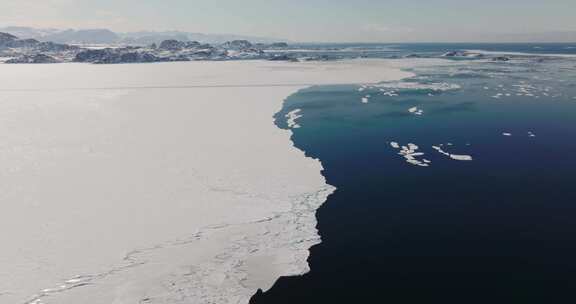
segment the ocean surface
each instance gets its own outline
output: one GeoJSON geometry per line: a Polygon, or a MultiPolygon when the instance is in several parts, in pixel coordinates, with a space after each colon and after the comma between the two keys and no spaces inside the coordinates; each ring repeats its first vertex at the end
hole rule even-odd
{"type": "Polygon", "coordinates": [[[404,45],[308,45],[295,48],[294,52],[320,53],[331,58],[366,57],[390,58],[407,57],[438,57],[449,51],[474,50],[474,55],[447,59],[445,65],[411,70],[417,76],[398,82],[364,85],[317,86],[303,90],[289,97],[276,117],[277,127],[293,130],[293,143],[308,156],[321,160],[328,183],[339,188],[317,213],[322,243],[312,248],[310,260],[311,272],[301,277],[282,278],[270,291],[255,295],[250,303],[566,303],[576,303],[576,224],[576,44],[412,44],[404,45]],[[494,56],[505,56],[508,61],[494,60],[494,56]]]}
{"type": "Polygon", "coordinates": [[[294,44],[290,50],[272,50],[271,53],[283,54],[287,52],[292,53],[299,57],[317,57],[321,56],[327,60],[336,59],[343,59],[363,57],[364,58],[400,58],[414,55],[425,58],[433,58],[440,57],[448,52],[455,51],[471,51],[480,50],[486,53],[494,52],[499,53],[509,53],[518,55],[535,56],[548,56],[552,55],[571,56],[576,56],[576,43],[567,44],[565,43],[549,43],[539,44],[517,43],[499,44],[477,43],[453,44],[455,43],[413,43],[409,44],[294,44]]]}

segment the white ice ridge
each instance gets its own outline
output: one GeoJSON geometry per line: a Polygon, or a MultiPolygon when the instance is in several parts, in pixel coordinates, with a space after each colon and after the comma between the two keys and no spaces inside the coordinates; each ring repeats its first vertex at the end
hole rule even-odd
{"type": "Polygon", "coordinates": [[[461,86],[457,84],[445,83],[422,83],[402,81],[394,81],[390,82],[385,82],[371,86],[374,88],[399,90],[400,89],[422,89],[422,90],[426,89],[436,91],[444,91],[457,90],[461,88],[461,86]]]}
{"type": "Polygon", "coordinates": [[[416,144],[410,143],[405,146],[401,146],[398,142],[389,142],[392,148],[400,150],[398,154],[405,158],[407,163],[418,166],[424,167],[428,167],[431,161],[424,159],[417,159],[425,154],[421,152],[416,151],[420,149],[416,144]]]}
{"type": "Polygon", "coordinates": [[[2,254],[0,260],[0,303],[87,304],[138,303],[155,304],[220,303],[245,304],[258,289],[268,290],[279,277],[308,272],[309,247],[320,241],[316,228],[315,212],[334,188],[326,184],[319,161],[306,157],[290,140],[291,132],[276,127],[272,120],[287,96],[310,85],[369,83],[398,80],[413,75],[399,69],[419,65],[436,65],[442,60],[346,60],[335,62],[296,63],[256,61],[162,63],[151,65],[3,65],[0,71],[1,95],[0,118],[5,124],[0,130],[0,207],[2,254]]]}
{"type": "Polygon", "coordinates": [[[286,114],[287,122],[289,128],[298,128],[302,127],[295,121],[298,119],[304,116],[301,114],[301,109],[295,109],[286,114]]]}
{"type": "MultiPolygon", "coordinates": [[[[470,155],[466,155],[452,154],[448,152],[443,149],[444,144],[441,144],[437,146],[432,146],[433,149],[437,151],[441,154],[445,155],[451,158],[452,159],[462,161],[472,161],[473,159],[474,158],[470,155]]],[[[447,144],[450,145],[451,147],[451,144],[447,144]]]]}

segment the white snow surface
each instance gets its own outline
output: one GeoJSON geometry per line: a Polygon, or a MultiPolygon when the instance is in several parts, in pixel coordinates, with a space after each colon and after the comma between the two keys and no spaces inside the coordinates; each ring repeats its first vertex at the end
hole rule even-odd
{"type": "Polygon", "coordinates": [[[305,157],[290,141],[291,132],[275,127],[273,118],[287,96],[310,85],[366,83],[396,80],[413,75],[398,68],[438,64],[437,60],[417,60],[359,60],[319,63],[295,63],[252,61],[206,62],[111,65],[65,64],[45,65],[0,65],[0,251],[0,303],[90,304],[159,303],[246,303],[258,289],[268,290],[280,276],[301,275],[308,271],[309,248],[320,241],[316,228],[315,211],[335,189],[322,178],[320,161],[305,157]]]}

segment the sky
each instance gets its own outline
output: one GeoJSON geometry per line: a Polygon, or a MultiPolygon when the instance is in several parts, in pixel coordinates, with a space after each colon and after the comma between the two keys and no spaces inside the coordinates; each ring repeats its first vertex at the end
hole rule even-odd
{"type": "Polygon", "coordinates": [[[27,26],[45,28],[106,28],[119,32],[146,30],[177,30],[193,32],[235,34],[279,38],[292,41],[321,42],[435,42],[496,40],[510,34],[519,34],[576,31],[576,0],[425,0],[175,0],[0,0],[0,26],[27,26]]]}

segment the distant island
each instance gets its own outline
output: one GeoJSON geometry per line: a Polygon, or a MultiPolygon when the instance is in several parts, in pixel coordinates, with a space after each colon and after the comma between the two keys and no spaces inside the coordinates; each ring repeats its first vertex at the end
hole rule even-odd
{"type": "MultiPolygon", "coordinates": [[[[257,43],[246,40],[234,40],[210,44],[197,41],[169,39],[147,45],[129,44],[118,45],[96,44],[70,44],[48,41],[42,41],[32,38],[21,38],[9,33],[0,32],[0,63],[13,64],[43,64],[72,62],[100,64],[143,63],[166,62],[197,61],[254,60],[286,61],[291,62],[314,61],[329,61],[348,58],[345,53],[338,55],[334,52],[331,54],[315,52],[311,50],[302,49],[301,46],[292,46],[285,42],[257,43]]],[[[448,58],[489,59],[493,61],[509,61],[511,57],[494,54],[489,55],[485,53],[465,50],[457,50],[444,53],[441,57],[448,58]]],[[[403,55],[404,58],[418,58],[435,57],[435,55],[415,54],[403,55]]],[[[334,51],[346,51],[345,47],[330,49],[334,51]]],[[[356,53],[357,58],[364,58],[368,56],[361,53],[356,53]]]]}
{"type": "Polygon", "coordinates": [[[266,43],[253,43],[247,40],[234,40],[215,45],[193,41],[184,41],[172,39],[164,40],[158,44],[154,43],[146,46],[131,45],[123,46],[82,46],[46,41],[40,41],[32,38],[22,39],[12,34],[0,32],[0,57],[8,58],[4,63],[52,63],[75,62],[106,64],[125,63],[140,63],[203,60],[227,60],[250,59],[281,60],[289,61],[296,59],[286,55],[265,52],[265,50],[282,50],[288,48],[288,44],[284,42],[266,43]]]}
{"type": "Polygon", "coordinates": [[[121,45],[138,45],[142,46],[149,45],[153,43],[157,44],[165,40],[198,41],[202,43],[219,44],[235,40],[247,40],[256,43],[271,43],[279,41],[288,42],[284,39],[244,35],[228,34],[211,34],[181,31],[147,31],[125,32],[116,32],[105,28],[83,29],[65,29],[43,28],[37,28],[25,26],[7,26],[5,27],[0,27],[0,32],[8,33],[15,36],[25,39],[35,39],[41,41],[49,41],[66,44],[79,44],[83,45],[92,44],[121,45]]]}

